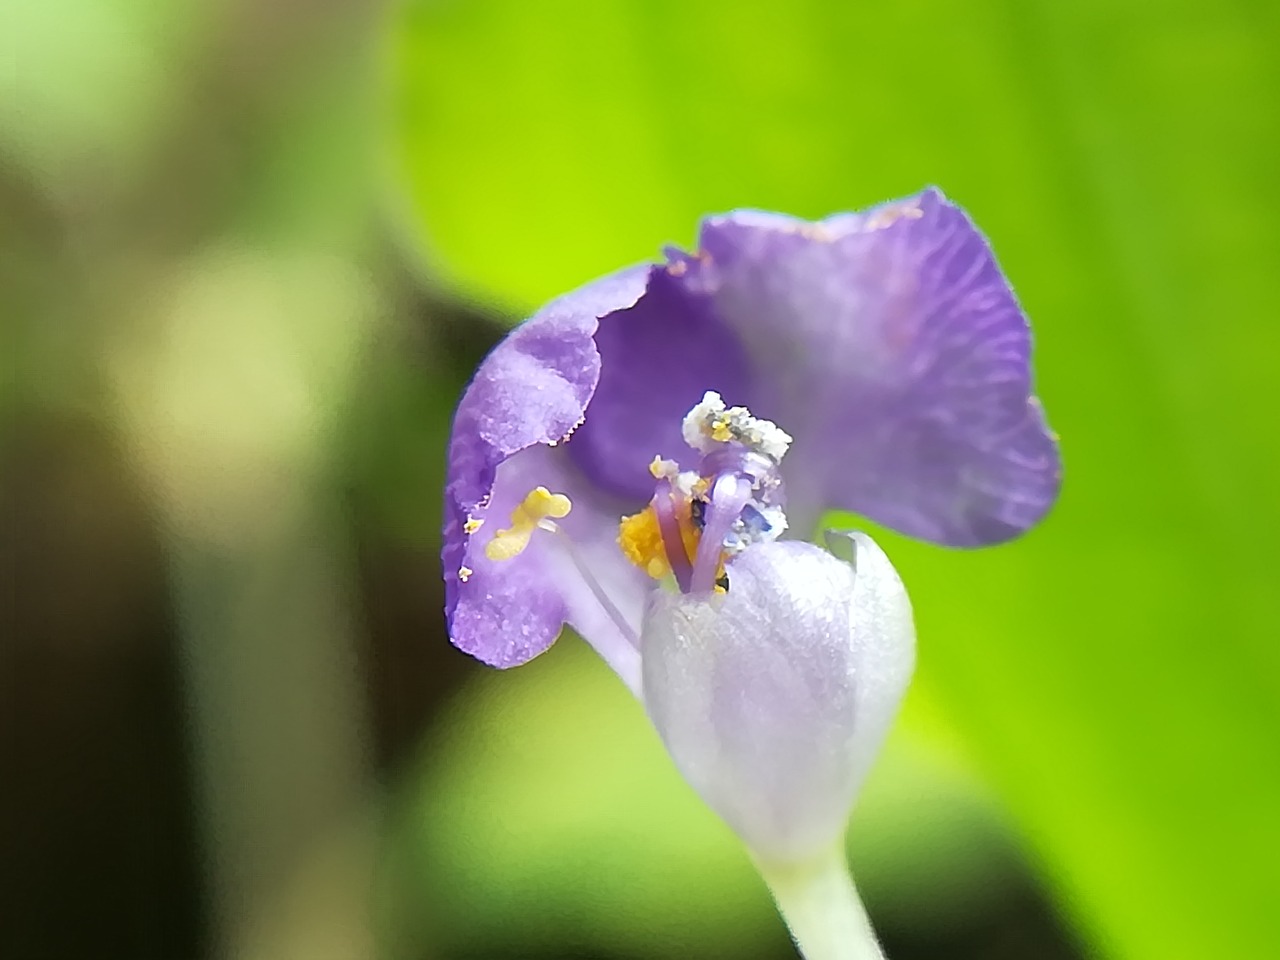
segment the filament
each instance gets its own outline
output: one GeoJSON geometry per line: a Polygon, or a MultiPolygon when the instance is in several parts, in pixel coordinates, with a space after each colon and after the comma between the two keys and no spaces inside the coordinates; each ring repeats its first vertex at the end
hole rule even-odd
{"type": "Polygon", "coordinates": [[[713,591],[723,560],[724,541],[752,495],[751,482],[738,474],[721,474],[715,480],[709,495],[705,518],[689,588],[683,592],[708,593],[713,591]]]}
{"type": "Polygon", "coordinates": [[[599,582],[569,535],[558,525],[545,521],[540,526],[557,534],[555,539],[600,606],[621,635],[634,650],[639,651],[640,638],[599,582]]]}
{"type": "Polygon", "coordinates": [[[677,513],[676,491],[669,478],[664,477],[660,480],[652,502],[657,519],[667,560],[681,592],[686,593],[690,592],[693,570],[685,545],[677,513]]]}

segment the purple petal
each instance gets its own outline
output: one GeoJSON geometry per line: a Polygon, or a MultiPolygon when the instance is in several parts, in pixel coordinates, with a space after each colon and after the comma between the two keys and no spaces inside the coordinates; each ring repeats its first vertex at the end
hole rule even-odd
{"type": "Polygon", "coordinates": [[[596,490],[569,462],[564,450],[535,445],[509,458],[498,469],[490,502],[472,512],[484,524],[463,544],[461,564],[470,570],[464,583],[455,576],[454,601],[448,612],[451,639],[463,650],[492,665],[502,667],[518,666],[546,650],[555,640],[565,622],[571,624],[633,690],[639,686],[639,654],[634,642],[639,633],[644,599],[653,582],[624,558],[616,543],[618,519],[622,512],[618,502],[596,490]],[[574,505],[569,515],[557,522],[564,535],[538,530],[518,557],[491,561],[484,550],[496,530],[507,526],[512,511],[536,485],[567,495],[574,505]],[[608,611],[583,575],[585,570],[614,609],[608,611]]]}
{"type": "Polygon", "coordinates": [[[1032,392],[1028,324],[986,241],[963,212],[934,189],[913,198],[814,224],[773,214],[739,213],[707,220],[701,233],[704,273],[697,282],[714,287],[717,311],[742,339],[752,363],[753,413],[776,421],[797,440],[784,465],[793,512],[811,521],[819,508],[846,508],[913,536],[955,546],[972,546],[1009,539],[1036,523],[1055,500],[1060,480],[1057,449],[1032,392]]]}
{"type": "Polygon", "coordinates": [[[653,479],[646,468],[655,456],[687,459],[690,454],[681,437],[681,421],[708,389],[736,399],[746,396],[746,360],[737,337],[718,318],[708,297],[691,288],[671,272],[684,269],[675,266],[653,272],[648,289],[636,305],[604,318],[595,338],[602,360],[602,372],[588,418],[568,446],[570,454],[585,474],[606,490],[642,503],[653,494],[653,479]]]}
{"type": "Polygon", "coordinates": [[[574,502],[573,513],[561,523],[595,562],[598,554],[604,575],[618,578],[616,602],[640,608],[644,575],[630,568],[613,543],[620,507],[595,492],[572,470],[563,451],[545,449],[564,440],[581,423],[600,375],[600,357],[593,340],[599,317],[632,306],[645,289],[650,267],[639,267],[605,278],[550,304],[507,337],[481,365],[458,406],[449,452],[442,558],[446,588],[446,616],[454,644],[488,663],[506,667],[524,662],[551,646],[566,620],[575,624],[590,642],[611,645],[616,638],[601,631],[600,608],[580,576],[568,574],[549,541],[555,535],[539,531],[521,556],[496,562],[486,559],[483,548],[496,530],[507,526],[512,509],[538,484],[569,495],[574,502]],[[601,550],[598,540],[608,532],[608,551],[601,550]]]}
{"type": "Polygon", "coordinates": [[[606,277],[549,304],[505,338],[481,364],[458,405],[449,449],[448,503],[469,511],[489,493],[498,463],[531,445],[559,443],[578,426],[599,379],[600,357],[593,340],[600,316],[632,306],[644,292],[651,267],[640,266],[606,277]]]}

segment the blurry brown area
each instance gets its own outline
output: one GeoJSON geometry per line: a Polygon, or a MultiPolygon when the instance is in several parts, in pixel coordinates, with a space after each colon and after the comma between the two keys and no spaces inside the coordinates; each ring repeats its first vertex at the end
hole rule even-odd
{"type": "MultiPolygon", "coordinates": [[[[453,653],[443,629],[444,596],[437,552],[389,535],[375,517],[377,489],[360,481],[366,470],[377,470],[377,463],[353,463],[350,484],[346,490],[359,556],[361,610],[365,628],[364,657],[378,771],[390,779],[411,759],[422,734],[450,694],[459,688],[466,677],[483,668],[453,653]]],[[[416,291],[406,282],[400,286],[404,300],[399,314],[408,318],[404,342],[399,345],[421,371],[436,370],[446,393],[460,393],[469,374],[503,334],[498,319],[455,303],[437,300],[416,291]]],[[[429,451],[442,459],[444,451],[441,433],[429,451]]]]}
{"type": "Polygon", "coordinates": [[[0,898],[0,957],[196,957],[203,938],[199,862],[175,636],[154,518],[119,452],[94,424],[32,414],[6,426],[0,478],[0,509],[5,535],[0,541],[0,631],[0,770],[4,771],[0,802],[4,865],[0,898]]]}

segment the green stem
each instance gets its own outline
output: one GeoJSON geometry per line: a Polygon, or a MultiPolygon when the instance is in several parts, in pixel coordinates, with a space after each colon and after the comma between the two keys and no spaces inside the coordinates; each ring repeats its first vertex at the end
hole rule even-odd
{"type": "Polygon", "coordinates": [[[885,960],[853,882],[840,844],[822,857],[803,864],[775,865],[760,863],[760,870],[802,956],[807,960],[885,960]]]}

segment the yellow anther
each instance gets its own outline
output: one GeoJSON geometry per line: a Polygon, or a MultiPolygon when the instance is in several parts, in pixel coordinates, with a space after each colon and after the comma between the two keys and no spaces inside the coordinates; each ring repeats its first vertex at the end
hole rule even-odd
{"type": "Polygon", "coordinates": [[[719,442],[727,442],[733,439],[733,433],[728,419],[724,417],[719,417],[712,421],[710,435],[713,440],[719,442]]]}
{"type": "Polygon", "coordinates": [[[468,518],[463,527],[465,533],[472,534],[479,530],[483,523],[483,519],[468,518]]]}
{"type": "MultiPolygon", "coordinates": [[[[658,520],[653,506],[649,505],[639,513],[622,518],[619,527],[618,543],[627,559],[654,579],[661,579],[672,572],[658,520]]],[[[687,502],[677,509],[676,516],[686,556],[691,557],[696,554],[700,532],[692,523],[690,507],[687,502]]]]}
{"type": "Polygon", "coordinates": [[[652,506],[648,506],[639,513],[622,518],[619,527],[618,543],[627,559],[657,580],[670,572],[656,514],[652,506]]]}
{"type": "Polygon", "coordinates": [[[522,509],[534,518],[535,522],[548,518],[560,519],[568,515],[572,507],[570,499],[565,494],[553,494],[545,487],[539,486],[532,491],[518,509],[522,509]]]}
{"type": "Polygon", "coordinates": [[[679,472],[679,465],[673,460],[665,459],[655,455],[648,468],[652,476],[656,479],[668,478],[675,477],[679,472]]]}
{"type": "Polygon", "coordinates": [[[509,560],[522,553],[528,544],[535,526],[531,525],[526,528],[519,529],[515,528],[499,530],[485,548],[485,553],[488,559],[495,561],[509,560]]]}
{"type": "Polygon", "coordinates": [[[553,494],[545,487],[539,486],[529,493],[521,504],[512,511],[509,528],[498,530],[485,548],[485,554],[491,561],[507,560],[519,555],[528,545],[534,531],[547,520],[564,518],[570,512],[572,505],[568,497],[562,494],[553,494]]]}

